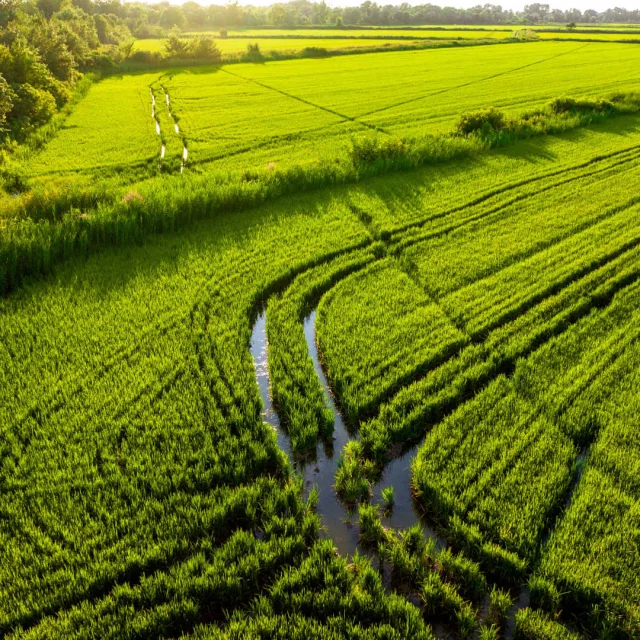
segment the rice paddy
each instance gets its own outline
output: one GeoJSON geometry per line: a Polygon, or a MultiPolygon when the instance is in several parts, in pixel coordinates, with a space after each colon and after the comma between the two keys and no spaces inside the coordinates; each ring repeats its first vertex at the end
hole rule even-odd
{"type": "Polygon", "coordinates": [[[9,638],[415,638],[636,638],[640,637],[638,396],[640,251],[640,115],[619,111],[558,114],[557,127],[487,143],[488,126],[466,136],[452,133],[461,114],[497,106],[506,117],[548,118],[540,109],[556,96],[599,97],[636,92],[640,48],[624,43],[534,42],[175,68],[107,76],[96,82],[45,147],[26,156],[24,194],[4,194],[6,228],[0,241],[0,411],[0,635],[9,638]],[[405,162],[412,144],[434,144],[436,161],[405,162]]]}

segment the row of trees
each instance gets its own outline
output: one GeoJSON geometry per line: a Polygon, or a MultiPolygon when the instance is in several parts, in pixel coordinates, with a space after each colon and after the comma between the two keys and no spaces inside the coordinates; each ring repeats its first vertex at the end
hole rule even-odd
{"type": "Polygon", "coordinates": [[[344,7],[330,7],[323,1],[293,0],[287,3],[278,3],[263,7],[241,6],[236,2],[220,5],[202,6],[195,2],[190,1],[178,6],[161,3],[149,5],[126,3],[118,7],[118,13],[126,22],[133,33],[139,37],[158,35],[160,30],[176,26],[183,29],[216,28],[227,26],[292,26],[337,24],[354,25],[383,25],[468,24],[489,25],[493,24],[596,23],[640,23],[640,10],[612,9],[603,12],[553,9],[549,5],[536,3],[527,5],[522,12],[504,11],[500,5],[485,4],[466,9],[457,9],[449,6],[441,7],[430,4],[412,6],[407,3],[396,5],[381,5],[367,0],[358,6],[344,7]]]}

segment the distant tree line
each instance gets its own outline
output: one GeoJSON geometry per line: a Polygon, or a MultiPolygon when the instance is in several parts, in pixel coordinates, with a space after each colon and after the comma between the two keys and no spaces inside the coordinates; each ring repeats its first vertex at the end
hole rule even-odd
{"type": "Polygon", "coordinates": [[[214,59],[219,58],[219,50],[211,38],[202,36],[187,45],[180,42],[179,30],[214,30],[224,35],[228,26],[337,26],[453,24],[502,25],[568,23],[572,29],[575,23],[640,23],[640,10],[610,9],[605,12],[551,9],[550,5],[534,3],[526,6],[522,12],[513,12],[491,4],[479,5],[470,9],[443,8],[433,5],[379,5],[368,0],[357,6],[341,8],[328,6],[324,1],[296,0],[264,7],[242,6],[236,2],[206,6],[190,1],[179,6],[164,2],[149,4],[116,0],[0,0],[0,143],[6,148],[10,141],[22,140],[32,131],[50,120],[71,98],[74,85],[87,71],[108,69],[132,54],[134,38],[169,37],[168,48],[174,47],[176,55],[214,59]]]}
{"type": "Polygon", "coordinates": [[[478,5],[469,9],[459,9],[428,4],[413,6],[406,3],[398,5],[381,5],[367,0],[358,6],[346,7],[330,7],[323,1],[293,0],[287,3],[278,3],[265,7],[241,6],[237,1],[222,5],[202,6],[195,2],[186,2],[179,7],[163,3],[144,5],[126,3],[120,6],[118,15],[125,21],[135,36],[157,35],[159,30],[177,26],[183,29],[210,28],[238,26],[375,25],[443,25],[450,24],[473,25],[499,25],[560,23],[640,23],[640,10],[612,9],[603,12],[553,9],[547,4],[527,4],[522,12],[503,10],[501,6],[490,4],[478,5]]]}

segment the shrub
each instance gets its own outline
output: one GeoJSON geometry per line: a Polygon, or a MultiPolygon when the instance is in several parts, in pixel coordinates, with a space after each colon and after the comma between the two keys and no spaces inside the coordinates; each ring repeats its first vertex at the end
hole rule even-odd
{"type": "Polygon", "coordinates": [[[325,48],[321,47],[317,47],[305,47],[301,52],[302,57],[326,57],[329,55],[329,51],[325,48]]]}
{"type": "Polygon", "coordinates": [[[551,112],[555,114],[559,114],[571,112],[590,111],[602,112],[611,111],[615,108],[612,101],[604,98],[591,99],[587,98],[581,98],[557,97],[548,103],[548,107],[551,112]]]}
{"type": "Polygon", "coordinates": [[[260,50],[259,43],[249,43],[247,46],[247,52],[245,58],[250,61],[259,61],[263,59],[262,54],[260,50]]]}
{"type": "Polygon", "coordinates": [[[520,40],[540,40],[539,35],[534,31],[530,29],[521,29],[514,32],[513,38],[520,40]]]}
{"type": "Polygon", "coordinates": [[[130,54],[127,60],[131,62],[138,63],[153,65],[159,64],[163,61],[163,56],[161,52],[157,51],[150,51],[136,50],[130,54]]]}
{"type": "Polygon", "coordinates": [[[181,33],[179,29],[175,28],[170,31],[168,38],[165,43],[165,51],[168,57],[184,57],[187,55],[189,47],[189,43],[180,38],[181,33]]]}
{"type": "Polygon", "coordinates": [[[409,150],[409,145],[402,140],[395,138],[381,140],[376,137],[352,138],[349,154],[354,166],[369,165],[381,160],[386,161],[408,156],[409,150]]]}
{"type": "Polygon", "coordinates": [[[201,35],[193,38],[189,44],[188,50],[189,56],[198,59],[204,59],[210,61],[221,61],[221,51],[211,36],[201,35]]]}
{"type": "Polygon", "coordinates": [[[16,86],[13,107],[10,113],[10,117],[15,131],[23,136],[32,129],[42,125],[49,121],[56,112],[57,108],[56,102],[53,96],[45,90],[36,88],[26,82],[25,84],[16,86]]]}
{"type": "Polygon", "coordinates": [[[219,36],[224,39],[227,38],[228,33],[227,29],[223,27],[219,31],[219,36]]]}
{"type": "Polygon", "coordinates": [[[458,122],[456,126],[456,133],[466,136],[476,132],[483,133],[488,133],[504,129],[507,125],[507,120],[505,114],[501,111],[493,107],[486,109],[478,110],[461,114],[458,122]]]}

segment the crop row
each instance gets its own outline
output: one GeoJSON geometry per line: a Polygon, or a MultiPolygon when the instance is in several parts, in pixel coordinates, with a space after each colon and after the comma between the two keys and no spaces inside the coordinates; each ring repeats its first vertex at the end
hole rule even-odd
{"type": "MultiPolygon", "coordinates": [[[[588,451],[586,467],[570,503],[542,551],[540,563],[530,582],[533,600],[554,614],[563,610],[579,619],[580,624],[598,632],[634,638],[640,628],[640,608],[638,576],[640,572],[636,543],[640,511],[638,473],[640,450],[635,422],[638,410],[638,364],[639,352],[637,330],[607,337],[609,342],[619,341],[609,347],[619,356],[612,362],[608,351],[602,359],[592,356],[592,361],[568,371],[553,384],[545,398],[549,408],[567,403],[552,398],[562,379],[570,380],[574,397],[565,414],[566,430],[588,432],[594,443],[588,451]]],[[[539,364],[549,363],[552,371],[557,359],[566,355],[561,351],[559,355],[549,352],[541,356],[539,364]]],[[[579,350],[576,344],[568,351],[579,350]]],[[[631,320],[637,327],[637,316],[631,320]]]]}
{"type": "MultiPolygon", "coordinates": [[[[493,219],[432,242],[415,245],[401,256],[400,264],[418,283],[437,296],[447,294],[436,304],[411,277],[397,268],[376,266],[341,283],[322,300],[318,316],[318,338],[329,375],[348,420],[353,423],[374,414],[380,403],[417,377],[422,376],[458,352],[472,340],[481,342],[490,330],[499,328],[580,278],[636,246],[640,240],[635,227],[636,207],[630,205],[635,199],[605,208],[616,188],[623,195],[627,181],[608,175],[611,190],[602,195],[601,184],[589,176],[579,183],[593,197],[587,206],[567,205],[568,197],[560,187],[551,199],[548,192],[530,201],[532,206],[502,209],[493,219]],[[559,220],[555,211],[564,203],[563,216],[559,220]],[[536,232],[527,232],[534,225],[536,232]]],[[[625,174],[627,178],[639,171],[633,162],[625,174]]]]}
{"type": "Polygon", "coordinates": [[[352,272],[362,268],[373,259],[373,254],[367,251],[359,251],[344,256],[310,270],[299,276],[281,296],[274,296],[269,301],[267,311],[268,359],[270,391],[281,422],[290,437],[293,453],[303,454],[315,448],[318,438],[329,438],[333,430],[334,417],[327,403],[326,392],[322,388],[309,353],[303,330],[302,320],[311,310],[321,295],[337,281],[352,272]]]}
{"type": "MultiPolygon", "coordinates": [[[[288,566],[296,567],[312,555],[320,522],[301,503],[301,487],[289,479],[288,465],[269,427],[262,423],[260,400],[248,351],[249,323],[259,300],[318,261],[370,241],[368,235],[348,207],[317,199],[293,199],[286,209],[260,209],[242,217],[224,216],[179,237],[160,237],[141,248],[97,255],[85,264],[72,264],[58,273],[55,282],[33,284],[17,296],[2,300],[0,417],[1,512],[0,623],[3,633],[52,638],[88,633],[101,637],[121,637],[137,630],[146,637],[186,632],[208,619],[225,625],[224,611],[247,605],[288,566]]],[[[349,594],[357,585],[342,560],[335,570],[349,594]]],[[[326,597],[339,613],[342,595],[328,591],[326,597]]],[[[381,618],[388,614],[384,598],[376,597],[381,618]]],[[[412,615],[409,604],[398,601],[395,605],[412,615]]]]}
{"type": "Polygon", "coordinates": [[[458,355],[406,387],[387,403],[382,405],[377,417],[361,425],[361,440],[366,456],[384,460],[392,444],[420,437],[431,426],[499,373],[512,371],[517,360],[527,355],[552,337],[561,333],[578,320],[599,307],[607,305],[618,290],[640,278],[640,251],[635,249],[574,282],[505,325],[490,332],[483,342],[469,346],[458,355]]]}
{"type": "Polygon", "coordinates": [[[400,390],[404,382],[418,371],[427,370],[448,357],[468,341],[467,337],[456,328],[437,305],[392,261],[388,259],[344,280],[325,296],[318,308],[317,329],[319,348],[323,356],[329,378],[334,386],[346,419],[352,423],[374,410],[389,393],[400,390]]]}

